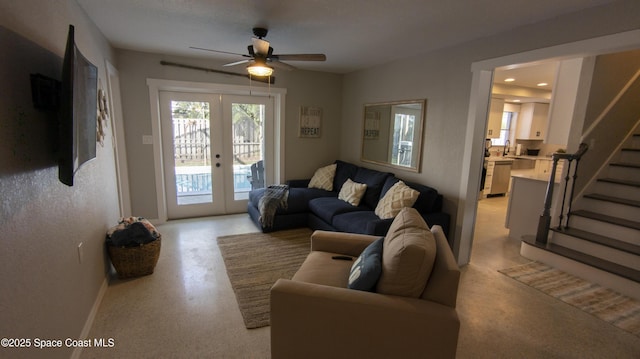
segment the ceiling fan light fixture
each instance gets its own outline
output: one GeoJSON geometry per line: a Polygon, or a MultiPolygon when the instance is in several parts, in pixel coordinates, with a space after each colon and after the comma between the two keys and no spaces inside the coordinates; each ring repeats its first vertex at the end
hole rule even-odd
{"type": "Polygon", "coordinates": [[[257,62],[255,63],[247,66],[247,72],[253,76],[271,76],[273,72],[273,68],[267,65],[262,63],[257,62]]]}

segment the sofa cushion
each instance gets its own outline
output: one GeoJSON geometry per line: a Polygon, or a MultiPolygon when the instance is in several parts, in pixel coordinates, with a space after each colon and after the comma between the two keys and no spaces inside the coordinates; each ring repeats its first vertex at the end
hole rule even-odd
{"type": "Polygon", "coordinates": [[[356,211],[362,211],[367,210],[367,208],[354,206],[349,203],[334,197],[325,197],[321,198],[317,198],[309,201],[309,210],[318,217],[328,223],[332,223],[334,216],[344,213],[356,211]]]}
{"type": "Polygon", "coordinates": [[[345,201],[349,203],[354,206],[358,206],[366,190],[367,186],[366,184],[359,183],[355,182],[350,179],[348,179],[343,185],[338,195],[338,199],[345,201]]]}
{"type": "Polygon", "coordinates": [[[336,230],[342,232],[366,234],[366,229],[367,225],[371,220],[380,219],[370,210],[366,210],[364,211],[352,212],[337,214],[333,218],[331,224],[336,230]]]}
{"type": "Polygon", "coordinates": [[[364,196],[361,203],[373,209],[374,209],[378,203],[383,186],[387,178],[393,175],[390,173],[377,171],[361,167],[359,167],[353,179],[356,182],[367,184],[367,188],[364,196]]]}
{"type": "Polygon", "coordinates": [[[390,225],[392,220],[381,220],[374,212],[374,211],[362,206],[359,206],[359,211],[344,212],[339,214],[334,215],[331,224],[334,228],[334,230],[342,232],[366,234],[384,236],[386,233],[390,225]],[[385,227],[383,231],[378,231],[377,222],[390,222],[385,227]]]}
{"type": "Polygon", "coordinates": [[[334,178],[334,191],[339,192],[342,186],[349,178],[353,179],[359,167],[353,164],[338,160],[335,162],[336,166],[336,172],[334,178]]]}
{"type": "Polygon", "coordinates": [[[348,288],[348,280],[350,271],[353,261],[334,259],[331,257],[343,254],[318,251],[311,251],[301,266],[291,280],[335,287],[348,288]]]}
{"type": "Polygon", "coordinates": [[[368,291],[374,291],[382,270],[381,258],[383,249],[383,244],[384,238],[380,238],[370,244],[361,254],[352,265],[349,278],[348,288],[357,290],[368,291]]]}
{"type": "Polygon", "coordinates": [[[400,211],[403,207],[412,207],[416,201],[419,195],[419,192],[409,187],[402,181],[398,181],[386,192],[375,208],[375,214],[382,219],[394,218],[400,211]]]}
{"type": "Polygon", "coordinates": [[[333,191],[333,183],[336,170],[336,164],[333,164],[317,169],[312,177],[308,186],[310,188],[316,188],[323,189],[329,191],[333,191]]]}
{"type": "Polygon", "coordinates": [[[376,287],[377,293],[419,298],[425,287],[433,267],[436,255],[436,245],[434,236],[416,209],[404,207],[395,218],[384,240],[382,262],[382,273],[376,287]]]}

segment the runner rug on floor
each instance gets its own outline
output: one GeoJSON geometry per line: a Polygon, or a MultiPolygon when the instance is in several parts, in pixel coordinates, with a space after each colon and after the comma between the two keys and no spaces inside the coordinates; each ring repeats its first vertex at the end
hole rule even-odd
{"type": "Polygon", "coordinates": [[[245,326],[249,329],[264,327],[269,325],[270,309],[270,288],[280,278],[290,279],[297,271],[309,253],[311,230],[306,228],[268,233],[253,233],[218,237],[217,241],[226,267],[228,276],[236,296],[238,304],[244,320],[245,326]]]}
{"type": "Polygon", "coordinates": [[[617,327],[640,337],[640,301],[620,294],[614,291],[592,283],[548,266],[539,262],[533,262],[498,271],[508,276],[595,316],[617,327]]]}

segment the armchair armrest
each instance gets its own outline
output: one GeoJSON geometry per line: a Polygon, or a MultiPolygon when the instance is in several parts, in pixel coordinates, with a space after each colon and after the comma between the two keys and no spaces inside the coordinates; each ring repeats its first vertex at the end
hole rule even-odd
{"type": "Polygon", "coordinates": [[[315,230],[311,237],[311,251],[319,251],[343,254],[356,257],[360,255],[368,245],[380,237],[368,235],[360,234],[315,230]]]}
{"type": "Polygon", "coordinates": [[[438,358],[455,358],[459,326],[459,320],[455,309],[433,302],[421,299],[386,295],[296,281],[279,279],[271,289],[271,349],[273,358],[390,358],[394,357],[415,358],[433,357],[438,358]]]}

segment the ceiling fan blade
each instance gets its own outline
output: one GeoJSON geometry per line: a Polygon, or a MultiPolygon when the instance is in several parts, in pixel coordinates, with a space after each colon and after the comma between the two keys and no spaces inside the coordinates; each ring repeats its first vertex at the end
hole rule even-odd
{"type": "Polygon", "coordinates": [[[290,61],[326,61],[326,54],[278,54],[276,55],[272,55],[271,57],[279,60],[290,61]]]}
{"type": "Polygon", "coordinates": [[[231,66],[235,66],[241,64],[250,62],[249,58],[244,60],[236,61],[237,62],[228,63],[222,66],[228,67],[231,66]]]}
{"type": "Polygon", "coordinates": [[[223,51],[210,49],[197,47],[190,46],[191,49],[202,50],[212,52],[227,54],[245,57],[250,57],[249,55],[223,51]]]}
{"type": "Polygon", "coordinates": [[[252,38],[253,48],[256,53],[264,55],[267,55],[269,52],[270,45],[268,41],[262,39],[256,38],[252,38]]]}
{"type": "Polygon", "coordinates": [[[268,64],[273,66],[273,67],[285,70],[294,70],[298,69],[296,67],[286,63],[282,62],[281,61],[272,59],[272,60],[269,61],[268,64]]]}

